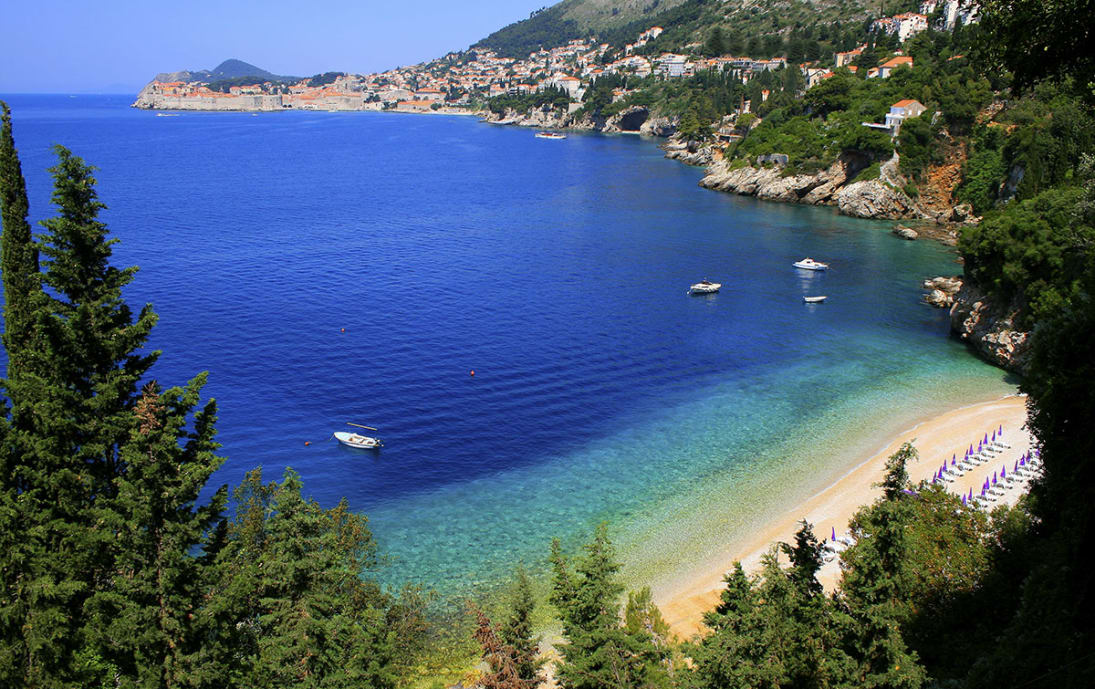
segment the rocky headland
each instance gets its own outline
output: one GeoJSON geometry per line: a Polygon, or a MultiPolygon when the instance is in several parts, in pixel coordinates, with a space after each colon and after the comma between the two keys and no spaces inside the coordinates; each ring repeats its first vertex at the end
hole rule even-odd
{"type": "Polygon", "coordinates": [[[1021,374],[1025,373],[1029,360],[1030,331],[1021,326],[1022,306],[1015,302],[1004,304],[991,296],[975,284],[959,276],[951,277],[937,277],[924,282],[923,287],[929,291],[924,298],[927,303],[938,308],[949,308],[952,334],[965,342],[984,359],[1007,370],[1021,374]]]}
{"type": "Polygon", "coordinates": [[[881,165],[879,177],[872,179],[860,179],[860,174],[869,167],[870,161],[862,155],[845,152],[828,168],[812,174],[788,174],[786,156],[760,156],[755,160],[743,165],[741,161],[718,160],[711,164],[700,184],[706,188],[776,201],[834,206],[843,214],[856,217],[880,219],[908,219],[944,223],[976,222],[970,209],[958,206],[939,212],[924,208],[902,190],[907,182],[898,171],[898,158],[897,154],[881,165]]]}

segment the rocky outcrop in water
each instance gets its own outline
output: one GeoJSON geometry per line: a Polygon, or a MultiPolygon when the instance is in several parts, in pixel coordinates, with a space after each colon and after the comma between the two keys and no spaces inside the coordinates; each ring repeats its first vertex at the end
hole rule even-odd
{"type": "Polygon", "coordinates": [[[923,287],[930,291],[925,296],[925,302],[938,308],[948,308],[952,306],[956,296],[964,283],[961,277],[938,277],[924,281],[923,287]]]}
{"type": "Polygon", "coordinates": [[[709,166],[715,161],[715,153],[710,145],[701,145],[695,142],[672,141],[662,146],[666,152],[664,157],[694,166],[709,166]]]}
{"type": "Polygon", "coordinates": [[[950,312],[952,332],[968,343],[982,356],[989,361],[1008,370],[1023,373],[1028,363],[1031,333],[1019,327],[1021,312],[1020,304],[999,304],[978,287],[966,280],[954,297],[950,312]]]}

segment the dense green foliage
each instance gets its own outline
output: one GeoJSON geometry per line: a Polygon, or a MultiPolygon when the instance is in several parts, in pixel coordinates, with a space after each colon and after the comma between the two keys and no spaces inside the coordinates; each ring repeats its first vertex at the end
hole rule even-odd
{"type": "Polygon", "coordinates": [[[1056,0],[1050,3],[1039,0],[980,0],[981,20],[985,31],[978,45],[979,51],[991,67],[1011,71],[1018,89],[1027,89],[1047,79],[1073,82],[1079,94],[1091,103],[1095,103],[1095,55],[1090,48],[1093,40],[1090,17],[1095,16],[1095,4],[1090,0],[1056,0]]]}
{"type": "Polygon", "coordinates": [[[525,112],[534,108],[546,108],[551,109],[564,108],[573,101],[566,91],[553,87],[548,87],[528,93],[520,94],[506,94],[490,99],[488,103],[488,109],[493,113],[502,114],[509,110],[514,110],[518,112],[525,112]]]}
{"type": "Polygon", "coordinates": [[[0,421],[0,685],[40,687],[203,687],[248,686],[392,687],[425,636],[421,597],[412,589],[396,597],[383,591],[367,574],[378,566],[376,548],[364,517],[350,513],[344,502],[329,511],[302,497],[300,480],[289,470],[283,482],[264,486],[256,471],[237,489],[235,518],[226,516],[227,489],[222,487],[203,505],[197,499],[222,459],[216,455],[214,402],[200,402],[205,373],[181,388],[162,389],[149,375],[159,353],[143,350],[157,317],[148,304],[135,315],[121,297],[137,270],[110,265],[112,240],[101,220],[92,167],[59,146],[52,199],[58,214],[42,223],[45,232],[28,243],[25,195],[6,108],[0,144],[0,199],[3,203],[2,257],[7,298],[4,342],[9,351],[4,413],[0,421]]]}
{"type": "Polygon", "coordinates": [[[542,48],[547,49],[559,46],[582,35],[576,21],[562,18],[563,11],[558,5],[533,12],[529,18],[506,26],[492,33],[472,46],[472,49],[479,48],[490,49],[503,56],[519,58],[527,57],[531,53],[542,48]]]}
{"type": "Polygon", "coordinates": [[[667,652],[664,623],[659,624],[660,615],[650,602],[649,590],[630,597],[626,619],[621,625],[619,598],[623,591],[616,579],[620,567],[603,523],[573,566],[563,554],[558,540],[552,543],[551,560],[553,568],[551,602],[557,609],[562,620],[566,644],[559,648],[566,662],[558,668],[558,679],[564,686],[576,689],[599,689],[606,687],[630,688],[662,686],[670,682],[670,666],[667,652]]]}
{"type": "Polygon", "coordinates": [[[318,87],[327,85],[335,82],[340,77],[346,76],[345,72],[326,72],[312,76],[307,82],[307,86],[312,87],[318,87]]]}

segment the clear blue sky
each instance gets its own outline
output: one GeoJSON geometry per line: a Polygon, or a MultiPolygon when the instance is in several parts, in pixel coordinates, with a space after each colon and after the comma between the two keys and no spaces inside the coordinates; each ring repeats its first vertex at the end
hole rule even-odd
{"type": "Polygon", "coordinates": [[[159,0],[1,0],[0,7],[0,93],[40,92],[53,93],[135,92],[158,72],[212,68],[227,58],[237,58],[278,74],[307,75],[328,71],[367,73],[419,62],[465,47],[500,27],[528,16],[531,11],[553,3],[549,0],[475,0],[471,3],[448,0],[184,0],[169,3],[159,0]]]}

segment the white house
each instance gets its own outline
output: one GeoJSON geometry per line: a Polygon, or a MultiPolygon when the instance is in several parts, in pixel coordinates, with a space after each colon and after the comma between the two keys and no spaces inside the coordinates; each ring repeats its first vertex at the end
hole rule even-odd
{"type": "Polygon", "coordinates": [[[655,71],[667,78],[679,78],[685,76],[690,70],[691,65],[689,64],[687,56],[667,53],[658,57],[656,61],[657,65],[655,71]]]}
{"type": "Polygon", "coordinates": [[[907,119],[919,117],[927,108],[917,100],[906,99],[898,102],[891,106],[889,113],[886,114],[885,121],[886,126],[890,128],[895,136],[899,133],[901,123],[907,119]]]}

